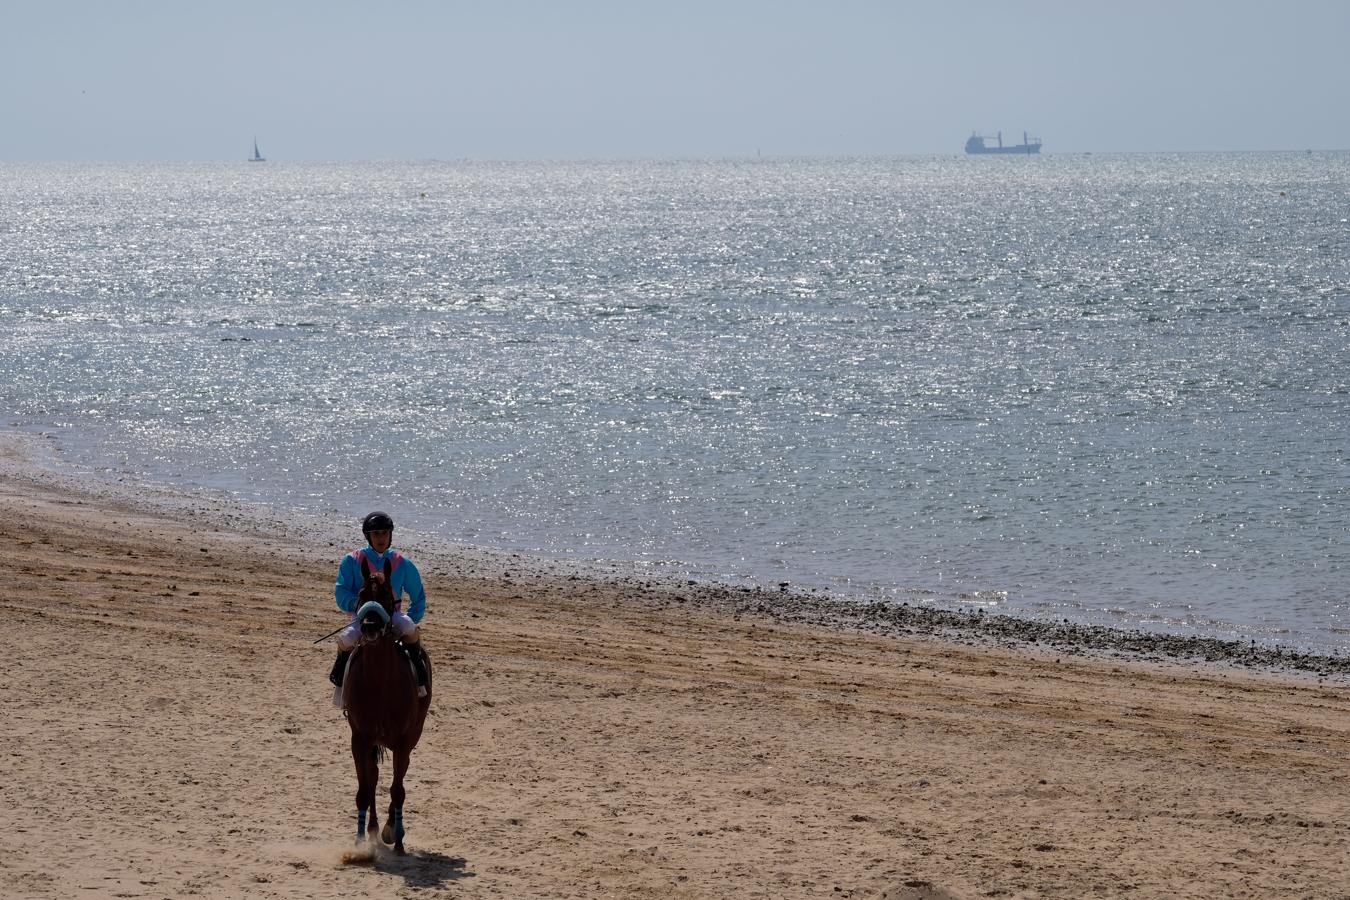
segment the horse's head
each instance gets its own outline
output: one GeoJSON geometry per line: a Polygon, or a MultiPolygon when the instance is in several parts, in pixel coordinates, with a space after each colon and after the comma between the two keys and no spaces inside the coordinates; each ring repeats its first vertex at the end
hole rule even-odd
{"type": "Polygon", "coordinates": [[[396,604],[390,581],[392,569],[391,561],[386,559],[382,572],[374,573],[363,553],[361,560],[363,579],[363,585],[358,595],[358,611],[357,616],[361,623],[361,632],[368,638],[374,638],[388,629],[396,604]]]}

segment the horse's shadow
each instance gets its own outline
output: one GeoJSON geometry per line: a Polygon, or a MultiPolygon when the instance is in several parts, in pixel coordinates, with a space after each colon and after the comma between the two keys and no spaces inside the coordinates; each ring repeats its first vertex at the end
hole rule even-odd
{"type": "Polygon", "coordinates": [[[377,854],[374,866],[377,871],[401,876],[409,887],[417,889],[440,888],[451,882],[476,876],[475,872],[466,870],[467,861],[461,857],[453,857],[434,851],[420,851],[412,850],[402,856],[386,853],[377,854]]]}

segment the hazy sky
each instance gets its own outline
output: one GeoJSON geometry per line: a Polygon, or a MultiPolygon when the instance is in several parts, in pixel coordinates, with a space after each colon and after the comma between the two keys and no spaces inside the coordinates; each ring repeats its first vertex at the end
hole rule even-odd
{"type": "Polygon", "coordinates": [[[272,160],[641,157],[957,153],[972,130],[1041,136],[1045,152],[1350,148],[1350,0],[1144,0],[1140,2],[974,0],[869,2],[865,0],[684,0],[662,3],[627,0],[432,2],[428,0],[0,0],[0,160],[241,159],[255,136],[272,160]]]}

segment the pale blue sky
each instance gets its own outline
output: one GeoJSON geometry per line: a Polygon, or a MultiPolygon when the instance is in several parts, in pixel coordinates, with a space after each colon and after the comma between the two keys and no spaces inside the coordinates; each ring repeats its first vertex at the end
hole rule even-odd
{"type": "Polygon", "coordinates": [[[661,3],[615,0],[465,2],[308,0],[0,0],[0,160],[241,159],[255,134],[271,160],[476,159],[958,153],[970,131],[1038,134],[1049,152],[1350,149],[1349,0],[1115,2],[1030,0],[911,2],[761,0],[661,3]]]}

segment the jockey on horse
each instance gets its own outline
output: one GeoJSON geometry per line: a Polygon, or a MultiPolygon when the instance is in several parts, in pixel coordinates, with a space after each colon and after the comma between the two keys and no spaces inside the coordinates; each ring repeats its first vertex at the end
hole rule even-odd
{"type": "MultiPolygon", "coordinates": [[[[391,620],[391,624],[408,653],[416,672],[420,696],[426,696],[428,678],[417,625],[424,616],[426,607],[425,591],[419,571],[411,560],[391,548],[394,523],[387,513],[376,511],[367,515],[362,522],[362,529],[369,546],[347,554],[341,562],[335,584],[335,595],[338,609],[354,616],[360,604],[359,596],[364,583],[361,563],[364,556],[376,584],[383,581],[386,562],[390,565],[389,582],[396,604],[391,620]],[[398,608],[405,593],[410,600],[406,615],[398,608]]],[[[329,678],[340,689],[351,652],[361,641],[361,622],[354,620],[338,634],[339,653],[329,678]]]]}

